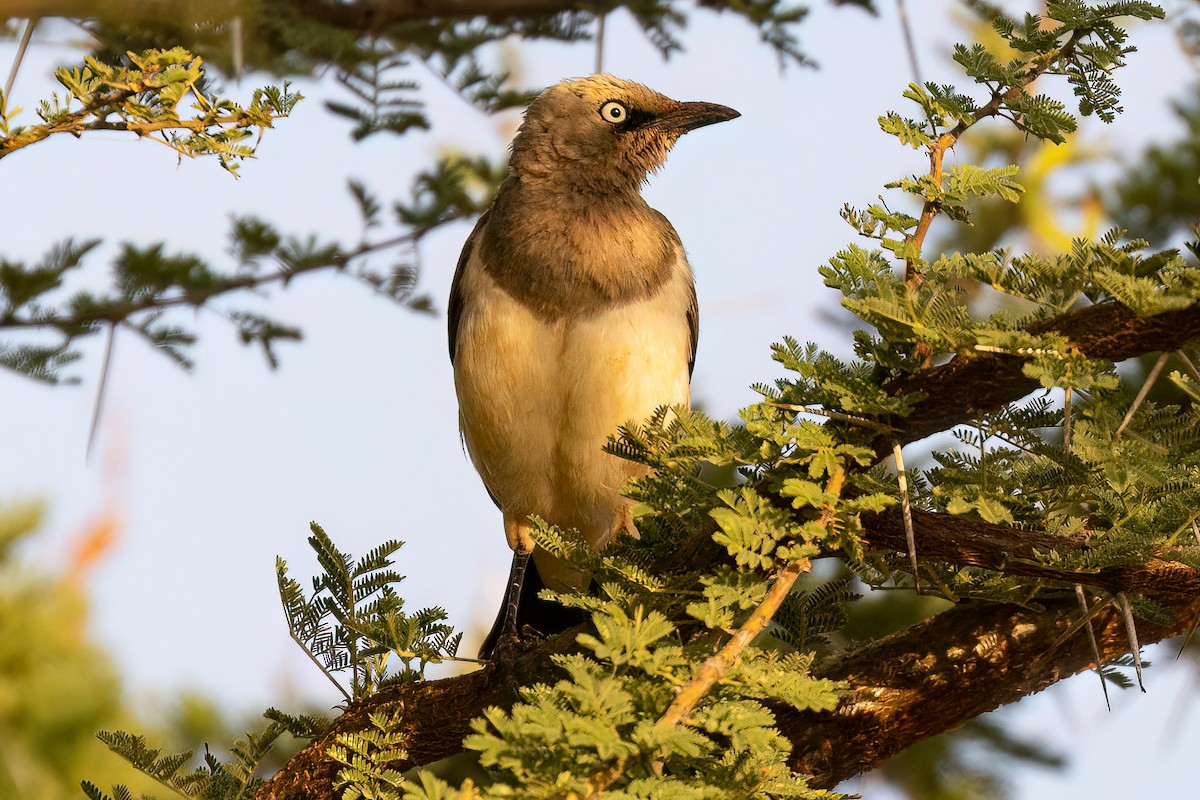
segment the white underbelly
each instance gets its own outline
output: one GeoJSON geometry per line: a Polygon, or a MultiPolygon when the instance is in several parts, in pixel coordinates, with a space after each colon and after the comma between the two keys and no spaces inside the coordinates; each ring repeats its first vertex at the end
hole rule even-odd
{"type": "Polygon", "coordinates": [[[685,265],[682,272],[655,297],[607,310],[586,319],[543,322],[504,292],[480,270],[472,278],[472,308],[466,309],[458,330],[455,376],[463,435],[474,463],[508,519],[536,514],[555,524],[580,530],[595,547],[603,546],[628,504],[618,493],[627,480],[640,472],[639,466],[602,452],[603,445],[622,423],[643,421],[662,405],[688,405],[690,336],[687,320],[690,274],[685,265]]]}

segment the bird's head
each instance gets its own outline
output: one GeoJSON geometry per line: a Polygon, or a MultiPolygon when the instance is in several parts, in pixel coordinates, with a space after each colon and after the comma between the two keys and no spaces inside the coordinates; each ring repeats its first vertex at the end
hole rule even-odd
{"type": "Polygon", "coordinates": [[[595,75],[583,78],[565,80],[541,92],[529,106],[512,147],[511,170],[524,180],[578,190],[611,191],[626,188],[637,189],[647,176],[664,165],[668,152],[683,134],[694,129],[741,116],[736,110],[713,103],[676,101],[639,84],[606,75],[595,75]]]}

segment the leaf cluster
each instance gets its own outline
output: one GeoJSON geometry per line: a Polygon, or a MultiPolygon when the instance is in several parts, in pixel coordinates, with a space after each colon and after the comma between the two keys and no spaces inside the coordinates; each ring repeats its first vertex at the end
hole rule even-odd
{"type": "Polygon", "coordinates": [[[357,561],[338,548],[322,528],[313,522],[309,541],[322,571],[312,578],[312,592],[306,593],[300,583],[288,575],[287,564],[281,557],[276,560],[277,581],[290,635],[349,700],[361,698],[393,682],[423,679],[426,666],[455,656],[461,636],[445,623],[446,612],[439,608],[427,608],[410,615],[404,612],[404,602],[395,589],[404,578],[392,568],[392,557],[403,544],[394,539],[376,547],[357,561]],[[350,671],[350,692],[343,689],[332,673],[350,671]],[[398,669],[389,670],[388,662],[393,655],[403,665],[398,669]]]}
{"type": "MultiPolygon", "coordinates": [[[[464,743],[497,780],[471,797],[560,797],[573,792],[582,796],[610,770],[621,771],[606,796],[625,798],[716,798],[730,795],[769,798],[826,796],[806,788],[804,779],[786,767],[787,743],[773,728],[774,716],[763,700],[777,701],[799,708],[828,709],[837,703],[837,685],[806,676],[809,664],[804,658],[754,650],[690,716],[686,726],[656,724],[657,716],[696,667],[699,645],[681,645],[674,624],[661,614],[613,600],[595,612],[596,634],[580,636],[580,644],[589,652],[556,658],[566,677],[555,684],[523,687],[522,701],[508,711],[489,709],[464,743]]],[[[437,797],[436,793],[421,788],[413,797],[437,797]]]]}
{"type": "MultiPolygon", "coordinates": [[[[99,733],[98,738],[114,752],[144,774],[158,781],[178,795],[193,800],[251,800],[264,780],[256,775],[257,769],[286,729],[280,722],[271,722],[260,732],[233,743],[228,760],[223,761],[206,749],[199,766],[192,768],[188,766],[193,760],[193,753],[162,754],[161,750],[150,747],[144,737],[120,731],[99,733]]],[[[87,780],[80,784],[84,794],[91,800],[154,800],[153,796],[137,796],[124,785],[114,786],[109,794],[87,780]]]]}
{"type": "MultiPolygon", "coordinates": [[[[1000,353],[1027,358],[1025,373],[1047,387],[1111,388],[1115,374],[1110,363],[1089,359],[1071,348],[1060,334],[1038,328],[1038,322],[1065,313],[1081,303],[1118,303],[1143,317],[1188,307],[1197,300],[1197,273],[1175,249],[1148,253],[1145,240],[1123,240],[1123,231],[1113,230],[1097,241],[1076,240],[1071,252],[1053,256],[1033,255],[1014,257],[1005,251],[944,255],[926,267],[921,285],[914,286],[896,274],[890,262],[881,253],[851,246],[821,268],[827,284],[843,292],[843,305],[878,331],[879,338],[863,333],[856,334],[856,351],[864,361],[855,368],[866,383],[872,365],[895,374],[921,369],[913,347],[920,344],[927,358],[959,357],[967,359],[1000,353]],[[986,287],[992,300],[990,313],[980,313],[969,301],[967,287],[986,287]]],[[[782,388],[775,393],[793,403],[808,402],[832,403],[828,395],[811,396],[812,386],[797,382],[799,393],[782,388]]],[[[877,401],[876,410],[867,412],[854,395],[844,396],[832,408],[849,413],[878,413],[886,405],[877,401]]],[[[878,387],[858,393],[870,397],[882,390],[878,387]]],[[[799,353],[783,353],[790,362],[798,361],[799,353]]],[[[889,413],[903,413],[893,406],[889,413]]]]}
{"type": "MultiPolygon", "coordinates": [[[[207,13],[184,10],[165,19],[127,19],[119,0],[97,7],[94,18],[80,23],[99,46],[94,55],[103,61],[165,41],[180,42],[203,54],[230,76],[254,69],[282,75],[318,76],[332,70],[349,97],[326,104],[330,111],[354,123],[350,134],[357,140],[381,132],[400,134],[430,126],[423,80],[431,75],[479,109],[488,113],[524,104],[534,92],[514,85],[510,69],[484,59],[487,47],[516,37],[523,41],[582,42],[595,38],[598,17],[620,7],[625,9],[664,58],[683,49],[683,32],[694,10],[678,0],[631,0],[586,10],[565,2],[562,9],[530,14],[505,14],[502,8],[489,16],[466,17],[435,8],[382,7],[355,1],[336,8],[311,7],[288,0],[261,0],[252,6],[237,5],[238,26],[233,32],[219,8],[207,13]]],[[[707,0],[702,7],[731,14],[747,22],[784,64],[813,65],[800,44],[797,32],[809,8],[786,0],[707,0]]],[[[847,3],[874,11],[870,0],[847,3]]]]}
{"type": "MultiPolygon", "coordinates": [[[[375,233],[385,225],[382,202],[361,183],[352,180],[348,187],[364,221],[361,240],[345,243],[288,234],[259,217],[234,217],[228,236],[234,264],[223,269],[194,254],[171,252],[163,242],[145,245],[123,242],[111,262],[111,287],[108,291],[81,290],[66,294],[70,279],[85,270],[101,242],[63,240],[33,264],[0,258],[0,331],[9,331],[10,341],[0,341],[0,364],[37,381],[56,382],[79,355],[78,341],[105,331],[131,331],[186,370],[193,365],[189,351],[196,340],[194,334],[175,321],[172,309],[212,309],[213,301],[228,295],[242,296],[270,286],[287,286],[297,277],[330,269],[353,278],[388,300],[415,311],[431,312],[432,300],[417,291],[420,263],[417,245],[424,236],[440,226],[479,213],[502,178],[499,166],[485,159],[446,157],[415,177],[408,197],[394,201],[391,215],[398,230],[391,237],[375,233]]],[[[223,308],[217,313],[232,326],[241,343],[258,347],[271,367],[278,366],[278,344],[301,339],[301,329],[251,308],[223,308]]]]}
{"type": "Polygon", "coordinates": [[[660,468],[628,490],[645,507],[637,522],[652,553],[678,542],[678,510],[684,497],[716,527],[715,540],[729,558],[704,572],[683,574],[646,555],[639,543],[621,542],[597,554],[570,533],[538,521],[533,534],[540,547],[590,573],[599,588],[598,595],[551,593],[544,595],[590,612],[595,632],[578,636],[583,652],[555,657],[565,676],[556,683],[522,687],[521,702],[507,710],[489,709],[466,741],[493,782],[454,788],[428,777],[406,786],[412,797],[559,797],[605,787],[606,797],[727,797],[822,797],[786,766],[790,746],[774,729],[774,703],[801,709],[830,709],[838,702],[840,686],[811,676],[812,654],[807,648],[826,631],[853,596],[843,585],[801,592],[771,636],[748,648],[678,726],[662,720],[663,711],[755,610],[784,565],[806,563],[822,551],[853,543],[861,513],[891,504],[890,496],[862,492],[844,498],[839,487],[849,471],[871,459],[867,449],[840,441],[830,430],[765,405],[746,410],[744,426],[721,425],[688,408],[662,409],[646,424],[626,426],[609,448],[660,468]],[[722,489],[695,478],[701,459],[734,464],[758,482],[722,489]]]}
{"type": "Polygon", "coordinates": [[[338,734],[328,750],[329,757],[336,763],[342,765],[335,780],[335,789],[342,790],[341,800],[399,800],[405,780],[404,775],[388,765],[407,758],[404,742],[401,714],[397,712],[381,712],[369,714],[369,727],[361,731],[338,734]]]}
{"type": "Polygon", "coordinates": [[[12,120],[22,109],[8,109],[7,99],[0,95],[0,159],[57,133],[70,133],[77,136],[89,131],[105,130],[128,131],[168,146],[182,157],[215,156],[221,165],[235,176],[242,160],[253,157],[256,149],[249,141],[273,126],[274,120],[288,116],[302,96],[290,91],[289,85],[256,89],[249,104],[242,106],[229,99],[207,94],[202,87],[203,60],[179,46],[168,50],[129,51],[113,65],[88,56],[81,68],[60,67],[54,75],[67,92],[61,98],[57,93],[39,104],[37,112],[42,122],[36,125],[14,126],[12,120]],[[190,115],[181,114],[180,104],[191,95],[190,115]]]}
{"type": "Polygon", "coordinates": [[[1134,49],[1126,45],[1127,33],[1115,21],[1122,18],[1157,19],[1163,16],[1162,8],[1147,2],[1127,2],[1092,5],[1076,0],[1048,1],[1044,15],[1028,14],[1018,21],[987,3],[972,4],[990,21],[1007,52],[1001,56],[983,44],[955,45],[954,59],[973,82],[987,91],[986,99],[979,100],[951,85],[911,83],[903,96],[918,106],[923,122],[892,111],[879,118],[880,129],[909,147],[929,152],[930,172],[894,180],[885,186],[917,199],[922,209],[919,217],[892,208],[882,199],[862,210],[846,205],[841,216],[862,236],[880,241],[880,246],[905,263],[907,282],[912,283],[928,267],[921,250],[931,221],[940,214],[967,225],[971,220],[967,200],[993,198],[1016,203],[1023,191],[1014,165],[986,168],[964,163],[945,170],[942,159],[966,131],[985,119],[1002,118],[1029,136],[1061,144],[1078,123],[1064,103],[1044,94],[1032,94],[1034,83],[1043,76],[1064,76],[1077,99],[1078,112],[1110,123],[1120,111],[1119,88],[1111,75],[1134,49]]]}

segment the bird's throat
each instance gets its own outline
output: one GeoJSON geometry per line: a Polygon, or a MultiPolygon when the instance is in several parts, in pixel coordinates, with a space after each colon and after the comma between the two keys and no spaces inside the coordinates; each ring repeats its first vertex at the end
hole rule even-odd
{"type": "Polygon", "coordinates": [[[500,190],[483,233],[482,251],[489,254],[483,268],[505,291],[546,320],[594,315],[618,304],[651,298],[671,277],[680,253],[679,239],[671,225],[634,190],[601,195],[569,193],[522,186],[519,180],[511,179],[500,190]]]}

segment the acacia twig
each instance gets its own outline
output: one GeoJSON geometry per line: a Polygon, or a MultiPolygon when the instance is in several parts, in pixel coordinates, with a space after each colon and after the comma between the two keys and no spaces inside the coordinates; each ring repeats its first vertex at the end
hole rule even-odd
{"type": "MultiPolygon", "coordinates": [[[[982,121],[998,114],[1004,105],[1024,93],[1025,88],[1050,69],[1055,63],[1070,57],[1084,32],[1076,29],[1060,49],[1040,57],[1022,77],[1022,82],[1003,92],[994,91],[988,103],[978,109],[969,119],[960,121],[953,129],[936,138],[928,145],[929,174],[936,186],[941,188],[944,178],[943,163],[946,152],[954,147],[965,131],[982,121]]],[[[917,262],[932,221],[941,211],[939,202],[934,199],[926,199],[916,226],[913,232],[905,235],[905,241],[917,255],[906,255],[905,260],[905,282],[910,290],[916,289],[924,279],[917,262]]]]}
{"type": "MultiPolygon", "coordinates": [[[[673,701],[656,723],[658,729],[684,723],[702,698],[724,677],[746,649],[764,630],[790,592],[798,577],[811,569],[811,560],[804,558],[791,561],[776,572],[765,596],[746,621],[718,652],[704,662],[689,681],[680,687],[673,701]]],[[[589,789],[588,798],[597,797],[623,774],[626,760],[620,759],[612,765],[596,773],[588,782],[589,789]]],[[[839,466],[826,484],[826,493],[839,497],[845,483],[845,470],[839,466]]],[[[832,505],[827,505],[821,512],[821,522],[825,527],[832,523],[836,510],[832,505]]]]}

